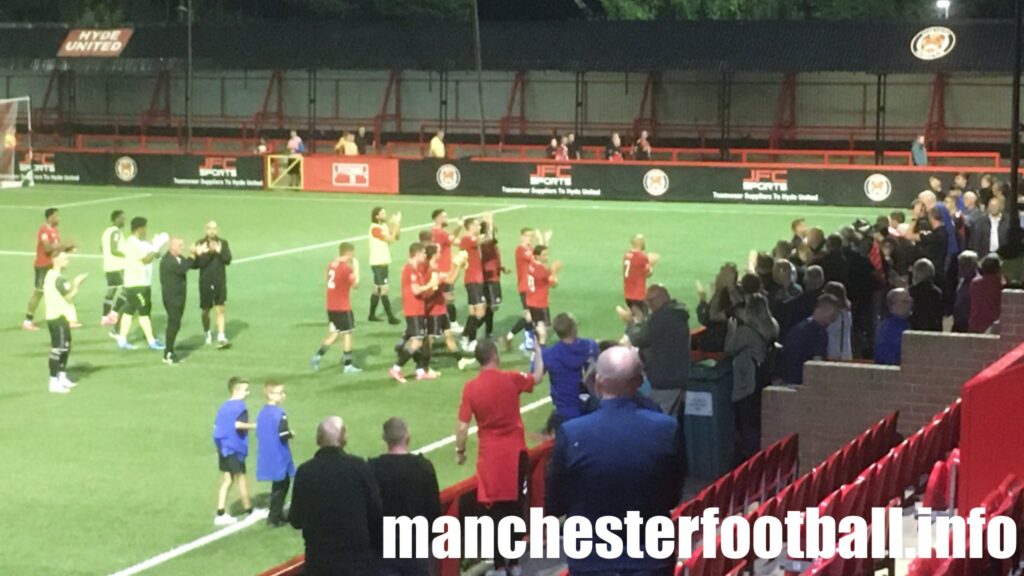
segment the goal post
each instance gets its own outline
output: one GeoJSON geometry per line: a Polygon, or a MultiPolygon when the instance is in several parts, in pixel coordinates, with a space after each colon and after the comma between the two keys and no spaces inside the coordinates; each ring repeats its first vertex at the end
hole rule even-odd
{"type": "Polygon", "coordinates": [[[0,99],[0,171],[0,188],[27,186],[34,186],[34,171],[32,157],[32,134],[31,101],[29,96],[0,99]]]}

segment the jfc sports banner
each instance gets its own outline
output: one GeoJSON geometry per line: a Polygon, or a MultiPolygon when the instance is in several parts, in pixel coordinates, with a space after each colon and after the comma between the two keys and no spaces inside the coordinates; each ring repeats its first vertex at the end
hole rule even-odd
{"type": "Polygon", "coordinates": [[[307,191],[353,193],[399,194],[399,160],[392,158],[364,156],[311,155],[303,157],[303,189],[307,191]]]}
{"type": "Polygon", "coordinates": [[[802,168],[689,166],[648,163],[623,163],[486,160],[488,159],[451,161],[423,160],[402,160],[400,172],[401,194],[421,194],[578,199],[799,205],[908,207],[920,191],[927,189],[930,172],[895,169],[880,171],[875,168],[807,169],[802,168]]]}
{"type": "Polygon", "coordinates": [[[31,157],[23,153],[19,158],[19,169],[24,175],[31,167],[35,182],[96,185],[143,186],[154,187],[262,189],[263,183],[262,158],[256,156],[140,154],[79,153],[35,151],[31,157]]]}

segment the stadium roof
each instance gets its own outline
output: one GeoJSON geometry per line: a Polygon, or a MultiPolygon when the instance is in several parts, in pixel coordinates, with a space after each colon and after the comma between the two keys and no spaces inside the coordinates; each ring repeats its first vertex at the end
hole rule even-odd
{"type": "MultiPolygon", "coordinates": [[[[482,23],[483,65],[488,70],[632,71],[719,70],[758,72],[829,72],[908,73],[967,72],[1007,73],[1012,70],[1012,22],[975,20],[932,23],[824,21],[673,22],[629,22],[595,21],[482,23]],[[945,57],[931,61],[918,60],[909,49],[914,35],[931,24],[945,25],[956,33],[955,49],[945,57]]],[[[219,27],[194,27],[195,67],[202,69],[468,70],[473,68],[472,31],[466,23],[338,23],[281,22],[219,27]]],[[[0,28],[0,69],[51,69],[57,65],[79,70],[143,71],[183,66],[187,36],[182,26],[138,27],[119,59],[56,59],[56,53],[68,28],[55,26],[13,26],[0,28]]]]}

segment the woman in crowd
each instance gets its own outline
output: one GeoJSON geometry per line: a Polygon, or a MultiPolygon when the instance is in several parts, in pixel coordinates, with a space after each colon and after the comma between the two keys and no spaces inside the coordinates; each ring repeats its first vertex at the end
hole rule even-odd
{"type": "Polygon", "coordinates": [[[826,283],[823,289],[823,293],[833,295],[838,299],[842,307],[838,318],[827,327],[828,337],[828,343],[826,359],[846,361],[853,358],[851,342],[852,318],[851,306],[847,294],[845,286],[838,282],[832,281],[826,283]]]}
{"type": "Polygon", "coordinates": [[[760,294],[754,294],[747,299],[745,305],[736,308],[735,315],[728,323],[728,330],[724,350],[727,361],[731,361],[733,376],[732,398],[738,447],[737,460],[743,462],[760,449],[760,395],[769,378],[766,363],[769,352],[778,335],[778,325],[770,313],[767,298],[760,294]]]}
{"type": "Polygon", "coordinates": [[[714,289],[710,303],[707,299],[707,294],[698,283],[698,293],[700,301],[697,311],[699,322],[707,328],[700,345],[702,351],[709,352],[721,352],[724,347],[729,320],[733,315],[734,309],[743,303],[743,297],[740,293],[738,285],[738,269],[734,263],[729,262],[722,265],[715,280],[714,289]]]}

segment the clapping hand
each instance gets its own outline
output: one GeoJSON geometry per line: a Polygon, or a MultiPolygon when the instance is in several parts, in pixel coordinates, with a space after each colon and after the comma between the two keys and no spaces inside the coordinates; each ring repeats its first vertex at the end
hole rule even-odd
{"type": "Polygon", "coordinates": [[[698,279],[695,283],[695,284],[699,299],[700,302],[707,302],[707,293],[705,287],[698,279]]]}

